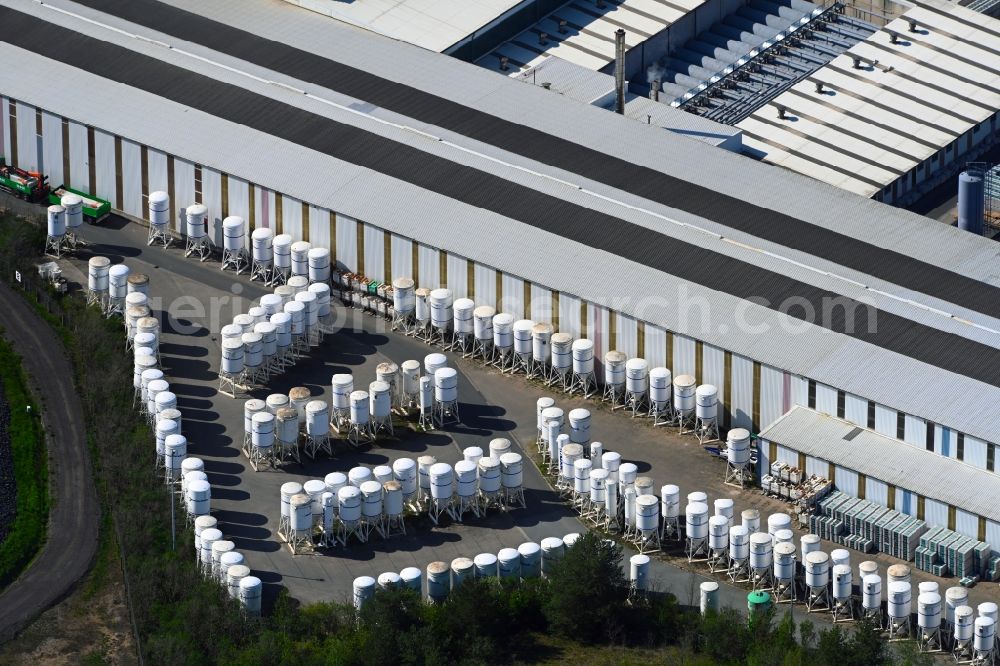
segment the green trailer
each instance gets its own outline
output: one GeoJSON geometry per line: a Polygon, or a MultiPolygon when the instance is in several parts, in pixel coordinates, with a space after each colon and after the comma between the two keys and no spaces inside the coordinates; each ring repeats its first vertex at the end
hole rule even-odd
{"type": "Polygon", "coordinates": [[[43,175],[26,171],[14,165],[8,165],[4,156],[0,155],[0,190],[8,192],[19,198],[32,202],[43,201],[48,191],[47,179],[43,175]]]}
{"type": "Polygon", "coordinates": [[[65,185],[61,185],[49,192],[49,204],[61,204],[62,197],[68,194],[75,194],[82,198],[83,204],[82,211],[84,216],[90,223],[95,224],[99,223],[110,214],[111,206],[110,202],[99,198],[95,196],[69,187],[65,185]]]}

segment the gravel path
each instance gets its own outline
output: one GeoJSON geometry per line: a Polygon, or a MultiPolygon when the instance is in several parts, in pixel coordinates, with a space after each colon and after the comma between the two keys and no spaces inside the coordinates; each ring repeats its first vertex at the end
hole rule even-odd
{"type": "Polygon", "coordinates": [[[50,505],[47,541],[39,554],[26,571],[0,595],[0,643],[10,639],[43,611],[65,596],[90,567],[95,555],[98,541],[99,510],[86,440],[81,404],[75,392],[72,367],[52,329],[31,309],[21,296],[0,282],[0,309],[4,314],[5,336],[23,358],[32,391],[43,400],[43,420],[47,434],[50,505]]]}

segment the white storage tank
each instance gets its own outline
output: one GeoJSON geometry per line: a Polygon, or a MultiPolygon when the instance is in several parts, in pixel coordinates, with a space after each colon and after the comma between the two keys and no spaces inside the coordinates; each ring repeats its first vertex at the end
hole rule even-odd
{"type": "Polygon", "coordinates": [[[451,289],[439,288],[431,291],[429,295],[429,300],[431,320],[432,326],[443,331],[449,329],[453,321],[453,295],[451,289]]]}
{"type": "Polygon", "coordinates": [[[361,576],[354,579],[353,588],[354,608],[359,611],[374,597],[376,586],[376,582],[375,578],[368,576],[361,576]]]}
{"type": "Polygon", "coordinates": [[[688,539],[705,539],[708,535],[708,506],[702,502],[688,503],[685,508],[686,528],[686,535],[688,539]]]}
{"type": "Polygon", "coordinates": [[[705,581],[700,584],[700,611],[703,616],[710,612],[717,613],[719,610],[719,583],[714,581],[705,581]]]}
{"type": "Polygon", "coordinates": [[[414,590],[419,596],[423,591],[423,582],[422,571],[416,567],[406,567],[399,572],[400,583],[406,588],[414,590]]]}
{"type": "Polygon", "coordinates": [[[795,555],[796,549],[793,543],[778,543],[773,546],[773,574],[776,581],[783,584],[788,585],[794,580],[795,570],[795,555]]]}
{"type": "Polygon", "coordinates": [[[250,615],[259,615],[261,610],[262,588],[262,582],[258,577],[247,575],[239,579],[239,599],[247,614],[250,615]]]}
{"type": "Polygon", "coordinates": [[[716,386],[709,384],[705,384],[697,387],[696,392],[696,417],[705,424],[710,424],[715,422],[717,417],[718,391],[716,386]]]}
{"type": "Polygon", "coordinates": [[[876,574],[869,574],[862,579],[862,607],[868,611],[879,611],[881,607],[882,587],[882,580],[880,576],[876,574]]]}
{"type": "Polygon", "coordinates": [[[741,512],[741,524],[748,529],[751,534],[760,531],[760,513],[758,509],[746,509],[741,512]]]}
{"type": "Polygon", "coordinates": [[[851,567],[847,564],[834,564],[832,570],[832,596],[835,601],[843,603],[851,598],[853,580],[851,567]]]}
{"type": "Polygon", "coordinates": [[[918,595],[918,602],[917,617],[918,627],[925,631],[932,631],[940,628],[942,617],[942,602],[940,594],[932,592],[925,592],[918,595]]]}
{"type": "Polygon", "coordinates": [[[450,591],[451,585],[451,570],[446,562],[436,561],[428,564],[426,568],[427,586],[427,596],[428,600],[434,603],[440,603],[444,601],[450,591]]]}
{"type": "Polygon", "coordinates": [[[638,591],[646,591],[649,583],[650,561],[650,557],[645,554],[635,554],[630,557],[629,562],[629,582],[632,588],[638,591]]]}
{"type": "Polygon", "coordinates": [[[452,560],[451,567],[451,585],[452,589],[456,588],[462,583],[475,577],[475,565],[473,560],[465,557],[459,557],[452,560]]]}
{"type": "Polygon", "coordinates": [[[687,418],[693,415],[695,411],[695,403],[696,381],[694,377],[689,375],[680,375],[673,378],[673,407],[682,417],[687,418]]]}
{"type": "Polygon", "coordinates": [[[520,566],[521,558],[519,551],[513,548],[503,548],[498,553],[496,557],[499,576],[502,579],[516,579],[520,578],[521,574],[520,566]]]}
{"type": "Polygon", "coordinates": [[[901,581],[893,581],[888,583],[887,596],[887,614],[890,619],[902,621],[909,618],[911,611],[911,586],[909,582],[901,581]]]}
{"type": "Polygon", "coordinates": [[[956,642],[967,642],[973,639],[974,631],[974,610],[969,606],[959,606],[954,610],[953,633],[953,637],[956,642]]]}
{"type": "Polygon", "coordinates": [[[536,578],[541,575],[541,548],[539,544],[534,542],[527,542],[522,544],[518,547],[518,551],[520,558],[520,574],[523,579],[536,578]]]}
{"type": "Polygon", "coordinates": [[[543,575],[547,577],[551,574],[556,563],[562,559],[564,552],[564,547],[563,540],[557,537],[546,537],[540,542],[541,556],[541,571],[543,575]]]}

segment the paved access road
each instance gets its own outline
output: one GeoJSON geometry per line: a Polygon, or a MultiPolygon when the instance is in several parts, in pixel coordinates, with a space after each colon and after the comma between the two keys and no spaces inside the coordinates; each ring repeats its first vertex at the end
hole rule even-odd
{"type": "Polygon", "coordinates": [[[0,324],[4,329],[4,336],[21,356],[35,396],[42,402],[42,418],[47,433],[50,509],[46,543],[28,569],[0,595],[0,643],[9,640],[46,609],[66,595],[75,584],[89,569],[96,553],[98,539],[99,509],[86,440],[82,406],[75,390],[72,366],[65,354],[61,343],[47,323],[16,292],[0,282],[0,324]]]}

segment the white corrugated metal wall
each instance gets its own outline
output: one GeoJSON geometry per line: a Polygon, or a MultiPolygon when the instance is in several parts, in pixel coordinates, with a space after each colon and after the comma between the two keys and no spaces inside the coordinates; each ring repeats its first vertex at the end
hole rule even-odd
{"type": "Polygon", "coordinates": [[[357,223],[353,218],[338,214],[336,228],[336,240],[337,262],[343,268],[349,271],[354,272],[358,270],[357,261],[357,223]]]}
{"type": "Polygon", "coordinates": [[[1000,549],[1000,523],[992,520],[986,520],[986,536],[985,541],[991,544],[995,551],[1000,549]]]}
{"type": "Polygon", "coordinates": [[[844,418],[849,421],[862,427],[867,427],[868,401],[853,394],[847,393],[845,396],[845,413],[844,418]]]}
{"type": "Polygon", "coordinates": [[[896,411],[882,405],[876,404],[875,409],[875,431],[889,437],[895,438],[897,434],[897,413],[896,411]]]}
{"type": "MultiPolygon", "coordinates": [[[[249,185],[247,181],[231,176],[227,176],[228,210],[229,215],[242,217],[245,222],[244,226],[246,233],[244,244],[248,251],[251,251],[250,235],[254,227],[250,217],[249,190],[249,185]]],[[[151,177],[150,182],[150,189],[154,191],[158,188],[153,186],[151,177]]]]}
{"type": "MultiPolygon", "coordinates": [[[[283,195],[281,204],[282,208],[282,233],[292,236],[293,241],[303,238],[302,227],[303,222],[302,217],[302,202],[297,199],[283,195]]],[[[205,170],[203,168],[203,180],[205,170]]]]}
{"type": "MultiPolygon", "coordinates": [[[[42,118],[43,148],[42,148],[44,172],[49,178],[49,182],[52,187],[56,187],[64,182],[63,165],[62,134],[62,117],[43,111],[42,118]]],[[[140,176],[137,168],[136,177],[140,176]]],[[[1,135],[4,128],[0,128],[1,135]]]]}
{"type": "MultiPolygon", "coordinates": [[[[965,511],[961,509],[956,509],[956,516],[955,531],[971,538],[978,539],[979,516],[965,511]]],[[[1000,542],[994,542],[999,548],[1000,542]]]]}
{"type": "Polygon", "coordinates": [[[137,143],[122,139],[122,196],[125,213],[144,219],[148,219],[148,211],[144,210],[142,186],[142,158],[141,147],[137,143]]]}
{"type": "Polygon", "coordinates": [[[18,166],[29,171],[37,171],[39,167],[38,152],[38,141],[36,127],[36,107],[17,101],[16,108],[17,124],[18,166]]]}
{"type": "Polygon", "coordinates": [[[275,207],[276,199],[274,191],[266,188],[255,185],[254,189],[255,209],[255,219],[252,224],[254,228],[260,227],[265,228],[275,229],[276,225],[276,218],[275,207]]]}
{"type": "Polygon", "coordinates": [[[412,244],[410,240],[394,234],[391,235],[390,246],[393,278],[402,277],[413,278],[413,267],[412,244]]]}
{"type": "Polygon", "coordinates": [[[5,97],[0,97],[0,149],[9,162],[11,158],[11,138],[8,131],[10,126],[9,119],[9,108],[11,101],[5,97]]]}
{"type": "Polygon", "coordinates": [[[772,423],[785,413],[784,406],[785,401],[784,390],[784,372],[762,364],[761,368],[760,411],[760,421],[759,428],[763,429],[772,423]]]}
{"type": "Polygon", "coordinates": [[[888,505],[888,485],[884,482],[870,477],[866,479],[865,498],[884,506],[888,505]]]}
{"type": "MultiPolygon", "coordinates": [[[[309,207],[309,242],[318,247],[331,248],[331,235],[330,231],[331,223],[331,216],[330,211],[311,205],[309,207]]],[[[408,271],[405,275],[409,275],[408,271]]]]}
{"type": "Polygon", "coordinates": [[[554,311],[553,302],[552,291],[545,287],[532,283],[531,288],[531,305],[530,318],[537,322],[555,323],[558,313],[554,311]]]}
{"type": "Polygon", "coordinates": [[[454,299],[469,297],[468,272],[468,261],[463,257],[458,255],[448,254],[447,259],[447,277],[448,287],[452,290],[454,299]]]}
{"type": "Polygon", "coordinates": [[[582,307],[586,307],[587,325],[587,337],[594,342],[595,358],[595,371],[598,381],[604,382],[604,359],[610,344],[608,326],[609,317],[607,309],[589,302],[583,302],[582,307]]]}
{"type": "Polygon", "coordinates": [[[508,313],[512,315],[516,320],[524,319],[524,283],[521,278],[503,273],[502,278],[502,301],[498,311],[508,313]]]}
{"type": "MultiPolygon", "coordinates": [[[[187,207],[198,201],[195,192],[195,165],[191,162],[174,157],[173,161],[174,169],[174,188],[176,219],[175,229],[186,235],[186,220],[185,215],[187,207]]],[[[213,213],[209,209],[209,214],[213,213]]]]}
{"type": "Polygon", "coordinates": [[[696,365],[695,340],[689,337],[675,333],[673,347],[673,365],[672,370],[674,377],[681,375],[689,375],[694,376],[696,373],[696,365]]]}
{"type": "Polygon", "coordinates": [[[832,416],[837,416],[837,408],[838,392],[835,388],[816,382],[816,411],[832,416]]]}
{"type": "Polygon", "coordinates": [[[575,296],[565,293],[560,293],[559,302],[559,330],[572,335],[574,339],[580,337],[581,311],[581,300],[575,296]]]}
{"type": "Polygon", "coordinates": [[[963,461],[980,469],[987,469],[987,442],[967,435],[964,438],[964,454],[963,461]]]}
{"type": "Polygon", "coordinates": [[[611,312],[610,316],[615,317],[616,333],[615,347],[629,358],[634,358],[638,356],[637,341],[637,326],[634,318],[618,313],[611,312]]]}
{"type": "Polygon", "coordinates": [[[670,370],[671,360],[667,358],[667,331],[662,327],[647,323],[645,326],[645,354],[650,367],[665,367],[670,370]]]}
{"type": "MultiPolygon", "coordinates": [[[[702,347],[702,372],[701,383],[715,385],[718,392],[718,398],[721,410],[723,405],[729,404],[726,392],[725,361],[725,350],[704,343],[702,347]]],[[[724,420],[720,413],[719,419],[724,420]]]]}
{"type": "Polygon", "coordinates": [[[117,200],[115,136],[96,129],[94,135],[95,161],[96,188],[93,194],[114,204],[117,200]]]}
{"type": "Polygon", "coordinates": [[[753,428],[753,361],[744,357],[734,354],[731,358],[731,370],[732,374],[731,383],[732,388],[731,411],[731,427],[753,428]]]}
{"type": "MultiPolygon", "coordinates": [[[[208,225],[210,237],[217,247],[222,247],[224,242],[223,237],[221,195],[221,174],[216,170],[202,167],[202,202],[208,207],[208,225]]],[[[124,152],[124,140],[122,148],[124,152]]]]}
{"type": "Polygon", "coordinates": [[[840,490],[852,496],[858,496],[859,484],[858,474],[853,470],[837,465],[835,468],[835,486],[840,490]]]}
{"type": "MultiPolygon", "coordinates": [[[[89,191],[89,172],[87,128],[79,123],[70,121],[69,126],[70,172],[70,186],[81,191],[89,191]]],[[[164,190],[166,190],[166,171],[164,158],[164,190]]]]}
{"type": "Polygon", "coordinates": [[[948,526],[948,505],[942,502],[929,498],[924,498],[924,520],[933,525],[948,526]]]}
{"type": "Polygon", "coordinates": [[[791,376],[791,400],[793,405],[808,406],[808,379],[795,375],[791,376]]]}
{"type": "MultiPolygon", "coordinates": [[[[157,191],[168,192],[167,163],[167,157],[165,153],[151,148],[147,150],[148,191],[143,194],[148,197],[149,193],[157,191]]],[[[73,124],[70,123],[71,132],[73,124]]],[[[76,167],[71,167],[74,171],[76,167]]]]}
{"type": "Polygon", "coordinates": [[[386,272],[384,258],[384,232],[379,228],[364,222],[363,228],[364,240],[364,272],[367,277],[379,281],[384,281],[386,272]]]}
{"type": "Polygon", "coordinates": [[[487,266],[477,263],[474,266],[474,274],[475,292],[474,301],[478,304],[490,305],[495,308],[497,306],[496,289],[496,271],[487,266]]]}
{"type": "Polygon", "coordinates": [[[917,500],[916,496],[912,491],[900,489],[897,489],[897,500],[896,507],[900,512],[910,516],[916,516],[917,512],[917,500]]]}
{"type": "Polygon", "coordinates": [[[827,461],[813,456],[808,456],[806,460],[806,469],[805,471],[807,475],[816,475],[822,477],[827,477],[829,473],[829,465],[827,461]]]}
{"type": "Polygon", "coordinates": [[[922,448],[926,448],[927,438],[927,425],[925,420],[906,414],[904,417],[904,441],[915,446],[922,448]]]}
{"type": "Polygon", "coordinates": [[[437,250],[428,246],[418,243],[418,258],[419,284],[416,286],[431,289],[441,287],[440,274],[439,254],[437,250]]]}
{"type": "Polygon", "coordinates": [[[797,466],[799,461],[798,458],[798,452],[790,448],[780,445],[779,444],[776,448],[777,453],[776,462],[781,462],[793,466],[797,466]]]}

